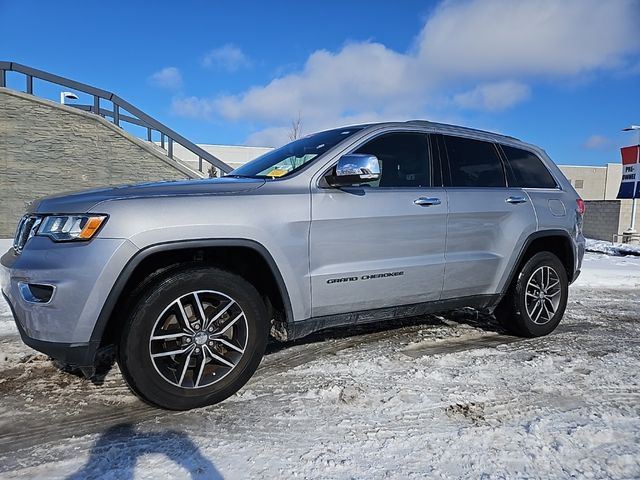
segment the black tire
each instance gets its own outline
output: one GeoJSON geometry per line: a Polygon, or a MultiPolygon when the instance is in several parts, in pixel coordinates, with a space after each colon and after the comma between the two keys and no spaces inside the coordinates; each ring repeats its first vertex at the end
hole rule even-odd
{"type": "Polygon", "coordinates": [[[118,364],[130,389],[146,403],[172,410],[187,410],[220,402],[232,395],[246,383],[259,365],[267,345],[269,325],[265,306],[255,288],[240,276],[215,268],[189,266],[175,270],[170,270],[156,279],[137,295],[122,331],[117,351],[118,364]],[[151,339],[165,332],[167,327],[182,337],[166,340],[151,339]],[[223,316],[210,324],[222,334],[209,334],[204,325],[221,311],[223,316]],[[206,294],[222,300],[226,297],[230,306],[225,314],[223,301],[210,300],[208,304],[200,298],[206,294]],[[225,346],[220,339],[213,343],[213,335],[235,345],[235,349],[243,349],[240,353],[225,346]],[[192,348],[191,353],[187,352],[177,355],[166,355],[170,350],[192,348]],[[227,337],[229,331],[242,336],[240,341],[227,337]],[[228,367],[212,357],[220,357],[234,366],[228,367]],[[227,320],[225,334],[225,317],[230,318],[237,315],[240,320],[227,320]],[[200,320],[199,310],[204,314],[205,320],[200,320]],[[210,337],[202,343],[202,335],[210,337]],[[200,383],[203,378],[212,384],[200,383]],[[199,304],[203,309],[195,308],[199,304]]]}
{"type": "MultiPolygon", "coordinates": [[[[568,294],[568,280],[565,268],[561,261],[554,254],[545,251],[533,255],[521,268],[505,296],[493,313],[503,326],[516,335],[526,337],[535,337],[547,335],[555,329],[563,317],[567,302],[568,294]],[[541,278],[545,273],[558,281],[557,287],[547,288],[548,294],[536,289],[535,285],[545,283],[541,278]],[[541,297],[536,298],[539,293],[541,297]]],[[[554,281],[550,280],[547,285],[554,285],[554,281]]]]}

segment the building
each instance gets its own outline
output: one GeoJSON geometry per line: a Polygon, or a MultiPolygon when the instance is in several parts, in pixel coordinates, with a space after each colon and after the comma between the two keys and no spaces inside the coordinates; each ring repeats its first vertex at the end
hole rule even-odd
{"type": "Polygon", "coordinates": [[[576,190],[584,200],[615,200],[619,189],[622,175],[622,167],[621,163],[608,163],[604,166],[586,166],[560,165],[559,167],[563,173],[570,181],[576,190]]]}
{"type": "MultiPolygon", "coordinates": [[[[226,163],[234,169],[263,154],[273,150],[271,147],[254,147],[246,146],[226,145],[198,144],[198,146],[226,163]]],[[[174,147],[174,155],[194,170],[198,170],[198,157],[193,153],[175,142],[174,147]]],[[[206,167],[202,167],[206,172],[206,167]]]]}
{"type": "MultiPolygon", "coordinates": [[[[617,196],[622,176],[622,163],[609,163],[604,166],[576,166],[562,165],[558,167],[570,181],[580,196],[585,200],[587,208],[584,221],[584,233],[586,237],[600,240],[617,241],[622,239],[624,231],[628,229],[631,223],[632,200],[626,199],[618,200],[617,196]]],[[[636,214],[636,225],[640,226],[640,210],[636,214]]]]}

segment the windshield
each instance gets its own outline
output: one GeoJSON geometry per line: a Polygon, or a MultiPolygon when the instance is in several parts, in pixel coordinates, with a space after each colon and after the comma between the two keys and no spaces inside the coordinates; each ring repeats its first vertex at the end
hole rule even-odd
{"type": "Polygon", "coordinates": [[[316,133],[294,141],[282,147],[269,152],[238,168],[231,172],[228,176],[237,176],[263,178],[275,178],[287,176],[320,156],[339,143],[365,127],[349,127],[316,133]]]}

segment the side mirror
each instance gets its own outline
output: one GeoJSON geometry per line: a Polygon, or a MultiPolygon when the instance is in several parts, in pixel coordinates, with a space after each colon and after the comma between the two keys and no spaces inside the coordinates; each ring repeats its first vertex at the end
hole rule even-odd
{"type": "Polygon", "coordinates": [[[379,180],[380,176],[380,164],[378,159],[375,155],[363,154],[348,154],[341,157],[336,165],[334,173],[327,175],[326,180],[329,185],[336,187],[372,182],[379,180]]]}

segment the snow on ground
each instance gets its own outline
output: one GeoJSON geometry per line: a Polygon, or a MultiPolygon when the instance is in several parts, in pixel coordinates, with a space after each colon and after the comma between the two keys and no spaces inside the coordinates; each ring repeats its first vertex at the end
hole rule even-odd
{"type": "Polygon", "coordinates": [[[11,313],[9,307],[4,298],[0,296],[0,336],[2,335],[17,334],[17,329],[11,317],[11,313]]]}
{"type": "MultiPolygon", "coordinates": [[[[0,295],[0,335],[17,334],[17,329],[11,317],[11,313],[9,307],[7,303],[2,295],[0,295]]],[[[12,244],[12,240],[8,239],[0,239],[0,256],[4,255],[5,252],[10,248],[12,244]]]]}
{"type": "Polygon", "coordinates": [[[552,336],[523,340],[505,334],[491,318],[467,310],[322,333],[296,344],[272,345],[255,376],[238,394],[219,405],[188,412],[165,412],[144,405],[128,392],[115,367],[100,386],[57,369],[49,360],[23,346],[14,336],[0,337],[0,453],[0,477],[5,478],[222,478],[425,478],[640,478],[640,259],[588,253],[582,276],[572,287],[566,317],[552,336]]]}
{"type": "Polygon", "coordinates": [[[628,289],[640,291],[640,257],[626,256],[627,257],[610,256],[602,254],[587,253],[584,258],[581,273],[572,287],[628,289]]]}
{"type": "Polygon", "coordinates": [[[635,255],[640,256],[640,245],[631,244],[615,243],[600,240],[586,239],[586,250],[591,252],[602,253],[610,255],[635,255]]]}

